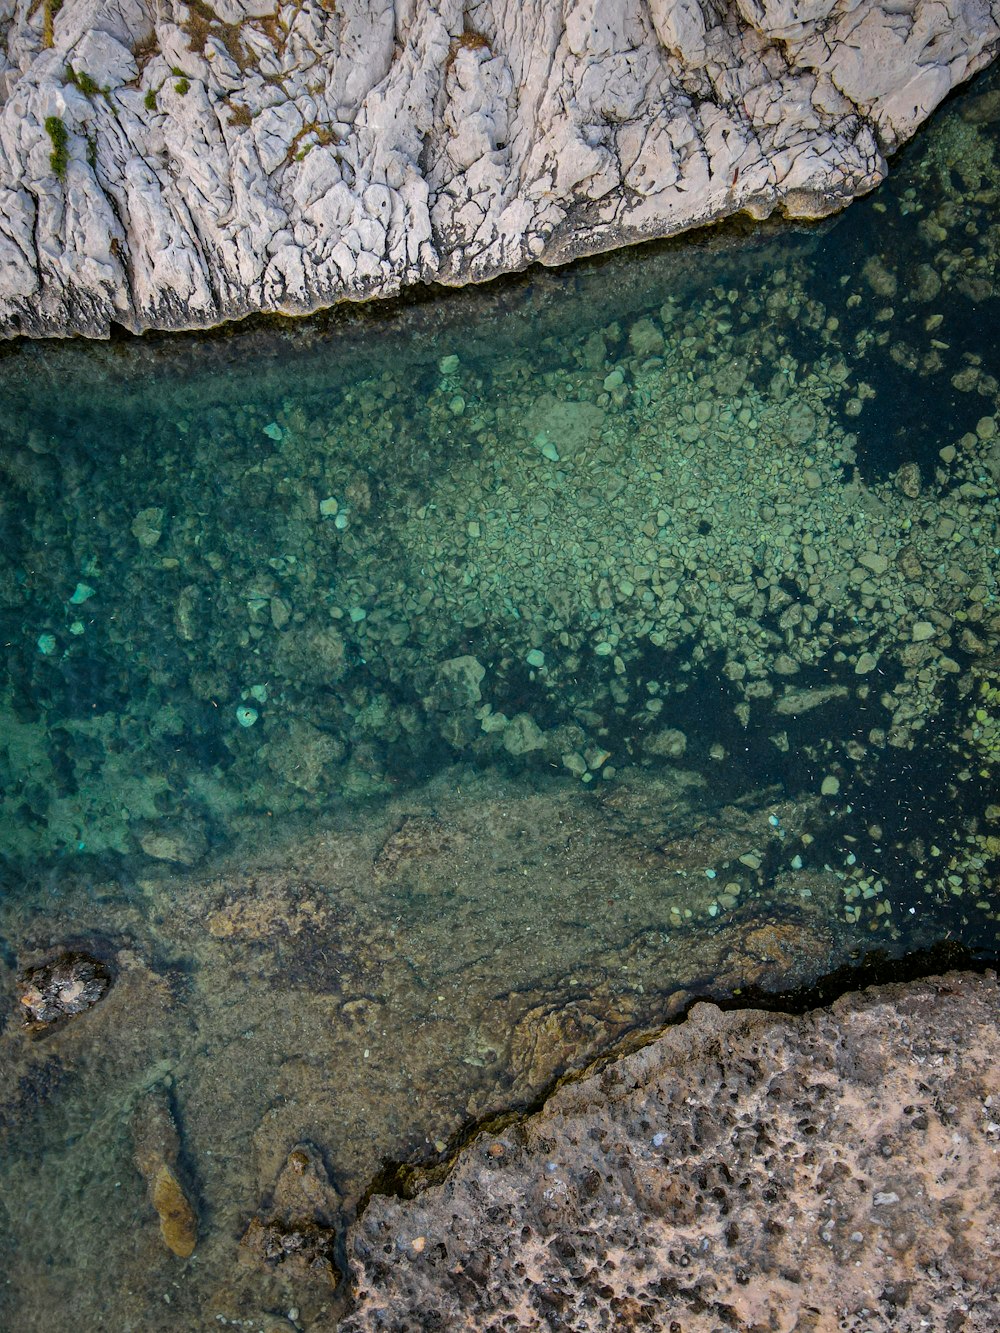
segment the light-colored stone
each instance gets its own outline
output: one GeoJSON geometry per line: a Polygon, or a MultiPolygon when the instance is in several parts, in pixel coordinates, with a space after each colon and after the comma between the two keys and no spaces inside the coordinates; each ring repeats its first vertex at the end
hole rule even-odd
{"type": "MultiPolygon", "coordinates": [[[[131,329],[202,327],[259,310],[302,313],[347,297],[386,296],[418,281],[466,282],[678,231],[740,211],[822,217],[880,183],[886,155],[909,136],[953,86],[987,64],[1000,42],[1000,0],[833,4],[828,0],[735,0],[722,9],[703,0],[586,0],[564,7],[541,0],[485,0],[470,10],[455,0],[303,0],[222,0],[206,24],[178,3],[152,9],[142,0],[64,0],[52,21],[49,47],[42,5],[12,5],[0,45],[0,333],[108,335],[113,322],[131,329]],[[54,171],[46,118],[59,117],[68,133],[66,169],[54,171]]],[[[642,330],[640,355],[656,342],[642,330]]]]}
{"type": "Polygon", "coordinates": [[[513,717],[503,732],[503,747],[510,755],[518,756],[543,748],[545,741],[543,732],[529,715],[522,713],[513,717]]]}
{"type": "Polygon", "coordinates": [[[890,565],[887,557],[877,552],[865,551],[858,556],[858,563],[877,576],[884,574],[890,565]]]}

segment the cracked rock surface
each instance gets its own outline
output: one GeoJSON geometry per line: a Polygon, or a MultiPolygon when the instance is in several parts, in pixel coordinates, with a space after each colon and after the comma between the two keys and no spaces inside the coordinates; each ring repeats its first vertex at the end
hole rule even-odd
{"type": "Polygon", "coordinates": [[[462,283],[675,232],[735,213],[823,216],[877,185],[886,171],[885,156],[906,139],[953,87],[989,62],[1000,44],[1000,0],[478,0],[215,0],[0,0],[0,333],[107,335],[113,323],[131,329],[204,327],[255,311],[305,312],[341,299],[389,295],[416,281],[462,283]]]}
{"type": "Polygon", "coordinates": [[[1000,1284],[1000,1044],[997,977],[952,973],[942,978],[863,991],[801,1017],[700,1005],[652,1044],[555,1093],[540,1112],[497,1134],[481,1134],[464,1150],[449,1179],[408,1201],[375,1196],[347,1239],[359,1300],[340,1333],[426,1330],[670,1328],[689,1333],[741,1329],[915,1333],[919,1329],[994,1330],[1000,1284]]]}

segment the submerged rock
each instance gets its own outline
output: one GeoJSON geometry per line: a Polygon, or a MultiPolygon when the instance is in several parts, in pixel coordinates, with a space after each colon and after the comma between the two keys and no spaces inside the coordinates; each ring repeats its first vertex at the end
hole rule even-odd
{"type": "Polygon", "coordinates": [[[518,713],[503,731],[503,748],[513,756],[519,756],[544,748],[545,742],[544,734],[532,717],[525,713],[518,713]]]}
{"type": "Polygon", "coordinates": [[[449,830],[443,822],[432,816],[407,815],[389,835],[374,858],[373,867],[376,882],[383,883],[397,879],[414,862],[433,858],[453,849],[458,844],[460,848],[465,840],[460,834],[449,830]]]}
{"type": "Polygon", "coordinates": [[[43,1030],[59,1020],[77,1016],[95,1005],[104,997],[111,985],[110,973],[104,962],[84,954],[68,953],[42,966],[31,969],[22,976],[18,983],[20,1004],[27,1027],[34,1031],[43,1030]]]}
{"type": "Polygon", "coordinates": [[[149,549],[155,546],[161,539],[164,520],[164,510],[160,507],[151,507],[141,510],[132,522],[131,531],[141,547],[149,549]]]}
{"type": "Polygon", "coordinates": [[[443,662],[438,665],[434,682],[427,700],[428,707],[447,712],[458,711],[472,707],[482,699],[481,686],[486,673],[485,667],[472,655],[464,655],[443,662]]]}
{"type": "Polygon", "coordinates": [[[345,748],[340,739],[320,730],[305,720],[294,718],[276,728],[261,754],[271,772],[292,786],[309,793],[315,793],[332,782],[335,770],[344,758],[345,748]]]}
{"type": "Polygon", "coordinates": [[[208,848],[208,838],[202,821],[190,817],[184,824],[161,824],[142,830],[139,835],[139,843],[146,855],[154,859],[189,866],[194,865],[204,856],[208,848]]]}
{"type": "Polygon", "coordinates": [[[320,1152],[310,1144],[301,1142],[290,1152],[277,1180],[269,1206],[252,1219],[240,1242],[244,1260],[282,1271],[285,1275],[314,1280],[335,1287],[340,1279],[334,1260],[335,1222],[341,1206],[339,1195],[330,1182],[320,1152]]]}
{"type": "Polygon", "coordinates": [[[163,1163],[149,1182],[150,1199],[160,1219],[160,1231],[166,1247],[180,1258],[189,1258],[197,1245],[197,1218],[184,1190],[171,1167],[163,1163]]]}
{"type": "Polygon", "coordinates": [[[155,1088],[143,1097],[134,1110],[131,1123],[135,1164],[146,1182],[150,1200],[160,1219],[160,1232],[165,1245],[178,1257],[187,1258],[195,1251],[198,1235],[197,1215],[188,1195],[178,1176],[179,1136],[166,1092],[161,1088],[155,1088]]]}
{"type": "Polygon", "coordinates": [[[317,1280],[335,1287],[339,1279],[333,1256],[334,1235],[330,1230],[307,1221],[288,1224],[279,1220],[263,1221],[256,1216],[249,1225],[240,1242],[242,1255],[247,1259],[268,1268],[280,1269],[284,1275],[317,1280]]]}

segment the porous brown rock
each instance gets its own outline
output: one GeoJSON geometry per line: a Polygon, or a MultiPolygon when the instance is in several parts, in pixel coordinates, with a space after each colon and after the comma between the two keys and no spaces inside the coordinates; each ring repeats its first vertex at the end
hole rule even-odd
{"type": "Polygon", "coordinates": [[[557,1091],[538,1113],[497,1133],[482,1133],[462,1151],[449,1178],[409,1201],[376,1195],[347,1240],[358,1300],[341,1333],[414,1333],[418,1330],[669,1328],[689,1333],[759,1329],[912,1333],[925,1329],[994,1330],[1000,1284],[1000,995],[995,974],[962,974],[854,993],[801,1017],[701,1004],[650,1044],[557,1091]]]}

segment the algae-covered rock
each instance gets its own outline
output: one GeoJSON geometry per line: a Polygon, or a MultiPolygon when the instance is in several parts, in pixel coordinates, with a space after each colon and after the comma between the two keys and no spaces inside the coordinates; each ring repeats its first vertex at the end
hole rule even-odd
{"type": "Polygon", "coordinates": [[[285,1275],[314,1279],[333,1286],[340,1280],[333,1261],[333,1233],[313,1223],[305,1222],[286,1224],[278,1220],[266,1222],[255,1216],[251,1221],[240,1242],[242,1257],[267,1268],[280,1268],[285,1275]]]}
{"type": "Polygon", "coordinates": [[[678,758],[684,755],[687,747],[687,739],[683,732],[674,728],[668,728],[649,735],[644,741],[643,748],[645,753],[659,757],[678,758]]]}
{"type": "Polygon", "coordinates": [[[520,713],[513,718],[503,732],[503,747],[512,756],[519,756],[544,747],[545,743],[544,734],[537,724],[528,714],[520,713]]]}
{"type": "Polygon", "coordinates": [[[239,939],[256,942],[274,938],[294,938],[305,932],[314,932],[325,927],[328,915],[321,890],[312,890],[309,885],[297,882],[293,888],[282,890],[268,883],[254,880],[239,894],[230,897],[206,917],[208,933],[217,939],[239,939]]]}
{"type": "Polygon", "coordinates": [[[240,1242],[242,1260],[271,1269],[279,1269],[286,1275],[336,1286],[340,1278],[334,1261],[335,1223],[341,1207],[340,1196],[331,1183],[319,1151],[310,1143],[299,1143],[289,1154],[276,1182],[270,1203],[252,1219],[240,1242]]]}
{"type": "Polygon", "coordinates": [[[480,702],[482,696],[480,687],[486,673],[485,667],[472,655],[463,655],[440,663],[437,669],[435,680],[427,701],[429,706],[440,711],[458,711],[480,702]]]}
{"type": "Polygon", "coordinates": [[[304,1142],[298,1144],[290,1151],[274,1187],[272,1205],[276,1212],[290,1216],[307,1214],[313,1221],[332,1228],[341,1206],[340,1196],[331,1182],[319,1150],[311,1144],[304,1142]]]}
{"type": "MultiPolygon", "coordinates": [[[[308,630],[285,630],[274,658],[277,669],[284,675],[302,685],[330,686],[342,678],[346,668],[344,639],[332,625],[308,630]]],[[[270,615],[270,601],[267,605],[270,615]]]]}
{"type": "Polygon", "coordinates": [[[199,618],[202,610],[200,589],[194,585],[187,585],[178,595],[174,608],[174,627],[179,638],[186,642],[193,642],[199,637],[199,618]]]}
{"type": "Polygon", "coordinates": [[[584,448],[599,432],[605,421],[606,413],[600,406],[584,401],[558,401],[550,394],[545,394],[536,402],[534,412],[530,418],[533,431],[543,435],[556,446],[560,457],[571,457],[584,448]]]}
{"type": "Polygon", "coordinates": [[[140,833],[139,840],[142,849],[150,858],[188,866],[193,865],[203,857],[208,847],[208,839],[203,825],[200,820],[194,819],[181,824],[169,824],[155,825],[140,833]]]}
{"type": "Polygon", "coordinates": [[[150,1185],[150,1198],[160,1218],[160,1230],[165,1244],[177,1257],[188,1258],[193,1253],[197,1243],[197,1217],[184,1191],[172,1169],[164,1163],[160,1165],[150,1185]]]}
{"type": "Polygon", "coordinates": [[[436,817],[408,815],[388,836],[373,860],[373,868],[377,881],[384,883],[395,879],[414,862],[432,858],[461,847],[464,843],[462,836],[436,817]]]}
{"type": "Polygon", "coordinates": [[[282,727],[264,749],[263,756],[270,770],[286,782],[306,792],[316,792],[328,783],[331,771],[344,759],[345,747],[341,741],[301,719],[294,719],[282,727]]]}
{"type": "Polygon", "coordinates": [[[154,547],[159,541],[162,535],[164,511],[161,507],[149,507],[139,512],[133,521],[131,527],[132,533],[141,547],[148,549],[154,547]]]}
{"type": "Polygon", "coordinates": [[[177,1171],[180,1143],[176,1125],[165,1089],[157,1087],[145,1094],[134,1109],[131,1122],[135,1165],[146,1182],[150,1200],[160,1220],[160,1232],[165,1245],[180,1258],[189,1258],[196,1246],[198,1234],[197,1214],[177,1171]]]}

